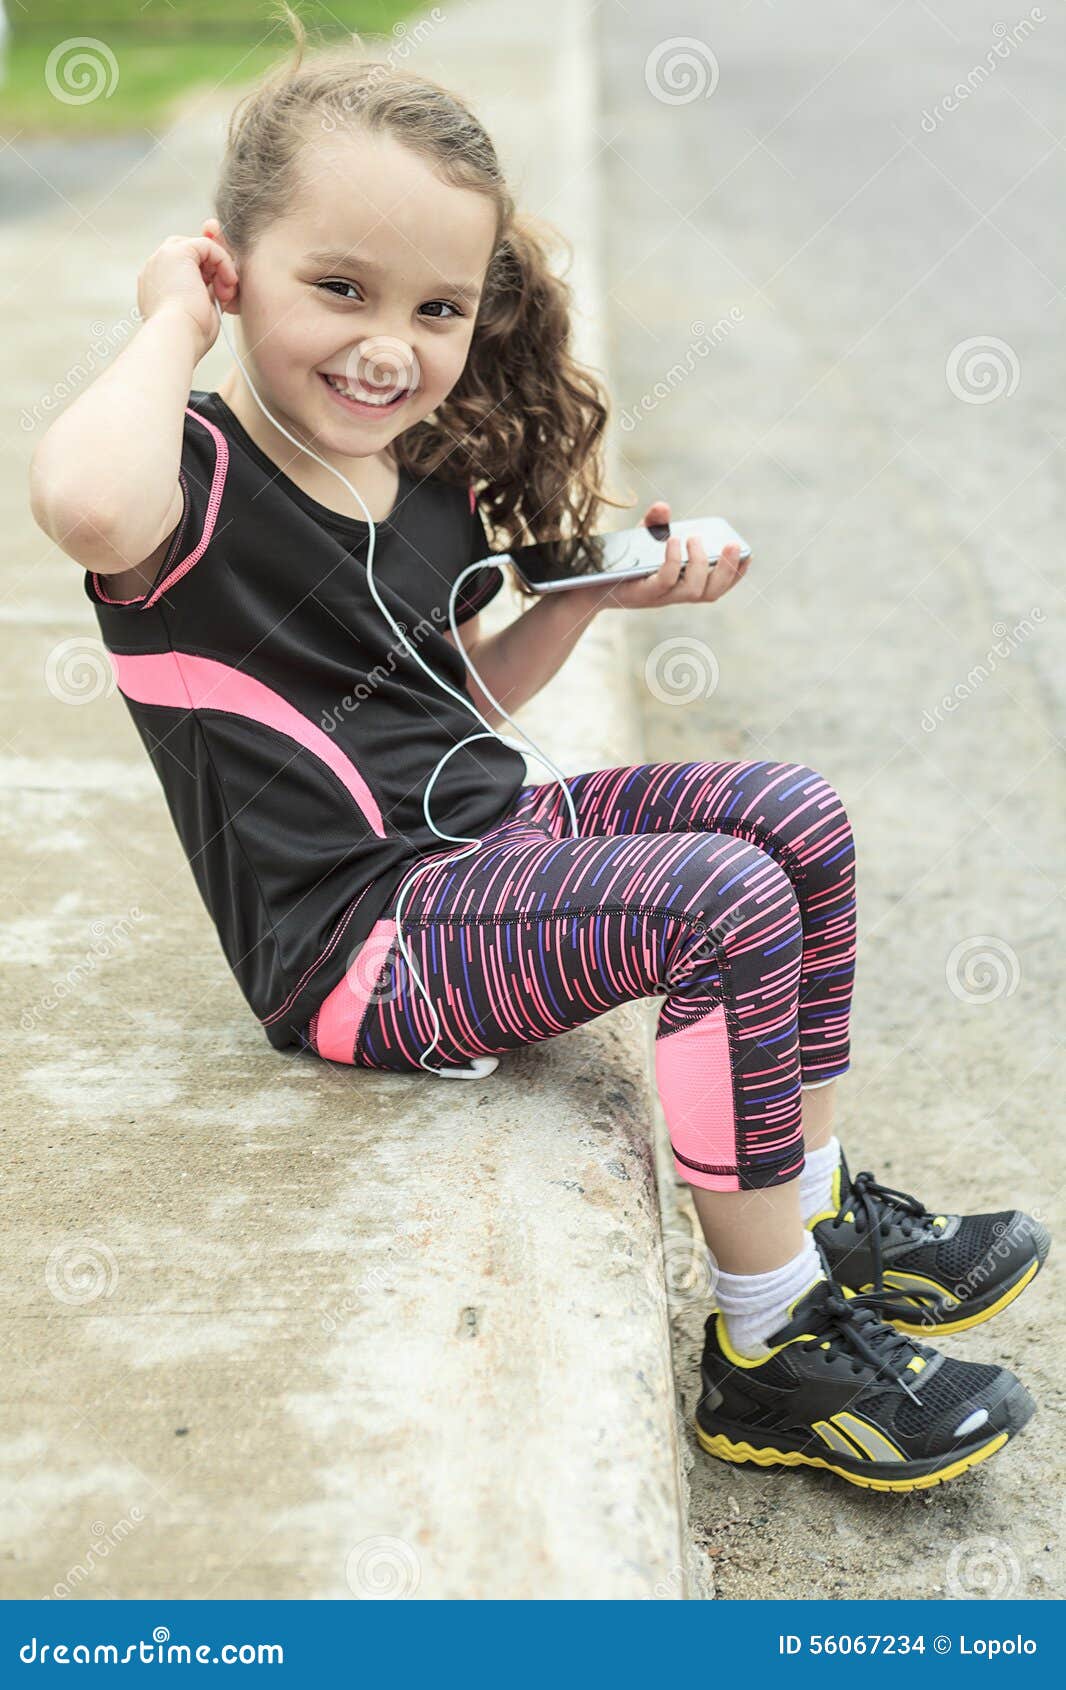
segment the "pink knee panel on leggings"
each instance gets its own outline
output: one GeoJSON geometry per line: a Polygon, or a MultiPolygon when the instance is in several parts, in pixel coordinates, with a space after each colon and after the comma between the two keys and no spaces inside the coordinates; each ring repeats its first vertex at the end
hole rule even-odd
{"type": "Polygon", "coordinates": [[[738,1146],[728,1039],[724,1008],[719,1007],[678,1030],[657,1038],[654,1046],[656,1078],[677,1170],[689,1183],[713,1190],[735,1191],[741,1188],[737,1168],[738,1146]]]}

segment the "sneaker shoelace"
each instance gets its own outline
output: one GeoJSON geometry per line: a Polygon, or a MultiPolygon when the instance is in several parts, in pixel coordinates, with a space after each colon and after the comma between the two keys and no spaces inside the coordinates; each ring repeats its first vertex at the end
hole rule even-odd
{"type": "Polygon", "coordinates": [[[874,1286],[877,1293],[884,1291],[882,1240],[891,1224],[896,1221],[906,1238],[918,1236],[925,1228],[922,1223],[932,1223],[933,1217],[920,1201],[910,1194],[885,1186],[868,1171],[863,1171],[854,1176],[845,1206],[855,1209],[857,1231],[868,1233],[874,1267],[874,1286]]]}
{"type": "Polygon", "coordinates": [[[847,1298],[832,1291],[825,1297],[814,1323],[818,1335],[803,1345],[806,1350],[825,1348],[828,1359],[846,1353],[852,1356],[854,1373],[862,1370],[853,1364],[857,1356],[873,1368],[878,1376],[887,1378],[920,1405],[920,1400],[904,1375],[914,1357],[922,1354],[921,1348],[886,1322],[884,1315],[901,1307],[891,1295],[881,1292],[860,1293],[847,1298]]]}

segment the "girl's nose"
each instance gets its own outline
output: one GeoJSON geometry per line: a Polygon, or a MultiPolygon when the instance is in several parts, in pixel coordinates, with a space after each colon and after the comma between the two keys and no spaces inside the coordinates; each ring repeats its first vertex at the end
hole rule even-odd
{"type": "Polygon", "coordinates": [[[346,359],[345,373],[349,382],[368,388],[412,387],[417,385],[419,377],[419,363],[416,353],[408,341],[399,336],[377,333],[363,338],[351,349],[346,359]]]}

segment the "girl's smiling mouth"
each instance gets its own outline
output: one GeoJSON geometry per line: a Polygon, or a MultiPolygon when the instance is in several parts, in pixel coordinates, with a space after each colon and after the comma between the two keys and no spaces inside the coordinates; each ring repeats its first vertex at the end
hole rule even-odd
{"type": "Polygon", "coordinates": [[[399,408],[412,390],[407,387],[391,390],[388,397],[376,396],[373,389],[354,388],[342,377],[329,372],[320,372],[324,383],[337,402],[351,414],[371,416],[393,413],[399,408]]]}

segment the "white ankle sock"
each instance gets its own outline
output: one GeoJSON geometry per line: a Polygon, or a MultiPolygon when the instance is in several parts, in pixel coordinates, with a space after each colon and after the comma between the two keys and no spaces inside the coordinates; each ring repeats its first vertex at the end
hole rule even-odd
{"type": "Polygon", "coordinates": [[[833,1136],[825,1146],[806,1152],[804,1165],[799,1176],[801,1213],[805,1226],[812,1216],[833,1208],[833,1177],[840,1165],[841,1147],[838,1139],[833,1136]]]}
{"type": "Polygon", "coordinates": [[[718,1274],[715,1290],[718,1307],[724,1318],[730,1343],[742,1356],[753,1357],[768,1353],[766,1339],[786,1321],[789,1308],[824,1273],[812,1233],[807,1232],[800,1252],[783,1266],[766,1273],[750,1275],[718,1274]]]}

